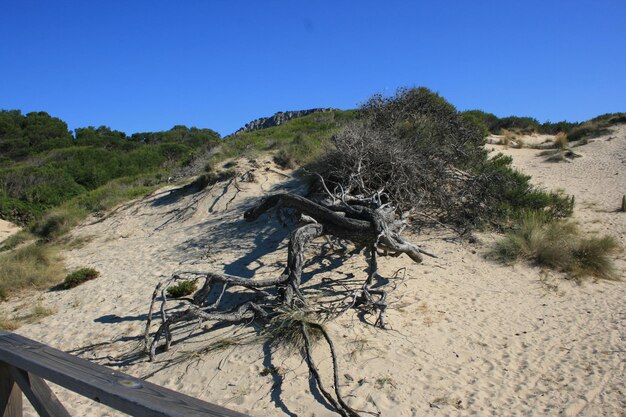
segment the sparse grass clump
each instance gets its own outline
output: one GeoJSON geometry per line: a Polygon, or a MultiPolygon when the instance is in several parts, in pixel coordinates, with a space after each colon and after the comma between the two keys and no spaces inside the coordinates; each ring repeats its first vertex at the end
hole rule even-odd
{"type": "Polygon", "coordinates": [[[18,320],[8,318],[4,315],[0,314],[0,330],[5,331],[11,331],[15,330],[20,327],[20,324],[18,320]]]}
{"type": "Polygon", "coordinates": [[[198,191],[206,189],[206,188],[219,182],[228,180],[236,176],[236,171],[233,169],[228,169],[221,171],[217,172],[213,171],[207,172],[198,176],[193,182],[184,187],[184,190],[188,188],[194,191],[198,191]]]}
{"type": "Polygon", "coordinates": [[[591,276],[604,279],[616,279],[615,269],[612,261],[608,255],[616,251],[619,246],[616,240],[608,235],[602,237],[593,237],[580,239],[572,249],[572,253],[574,261],[574,272],[577,277],[591,276]]]}
{"type": "Polygon", "coordinates": [[[63,289],[70,289],[75,287],[87,281],[92,280],[96,278],[100,275],[99,271],[92,268],[82,268],[66,276],[66,277],[63,283],[63,289]]]}
{"type": "Polygon", "coordinates": [[[273,156],[273,161],[279,166],[284,169],[291,169],[295,168],[296,164],[292,155],[287,151],[283,149],[273,156]]]}
{"type": "Polygon", "coordinates": [[[25,315],[15,318],[20,323],[34,323],[38,322],[42,319],[56,313],[56,309],[45,306],[39,303],[37,303],[28,310],[25,315]]]}
{"type": "Polygon", "coordinates": [[[55,247],[50,245],[45,245],[37,243],[33,243],[16,249],[7,253],[0,255],[0,299],[4,299],[10,294],[28,288],[44,288],[59,282],[64,271],[63,265],[55,247]]]}
{"type": "Polygon", "coordinates": [[[512,263],[519,259],[530,260],[538,265],[565,272],[573,279],[579,280],[587,276],[604,279],[615,279],[614,265],[609,255],[617,250],[619,244],[611,237],[607,236],[598,238],[594,237],[589,238],[582,236],[578,227],[570,221],[556,221],[548,222],[546,216],[538,212],[527,212],[522,218],[517,228],[509,233],[501,240],[497,242],[491,253],[493,257],[506,263],[512,263]]]}
{"type": "Polygon", "coordinates": [[[44,217],[31,226],[31,232],[40,239],[46,242],[52,241],[67,233],[70,229],[79,223],[86,214],[83,210],[72,207],[61,207],[50,211],[43,216],[44,217]]]}
{"type": "Polygon", "coordinates": [[[553,138],[554,149],[550,149],[540,152],[539,155],[546,157],[545,162],[569,162],[575,158],[581,157],[570,149],[570,144],[568,139],[568,135],[564,132],[560,132],[556,134],[554,140],[553,138]]]}
{"type": "Polygon", "coordinates": [[[197,288],[196,282],[192,280],[183,280],[174,285],[167,288],[167,292],[170,297],[174,298],[178,298],[186,296],[191,294],[195,292],[197,288]]]}
{"type": "Polygon", "coordinates": [[[32,234],[24,230],[22,230],[17,233],[11,236],[0,243],[0,252],[9,250],[13,249],[30,240],[34,240],[36,238],[32,234]]]}
{"type": "Polygon", "coordinates": [[[58,311],[54,308],[47,307],[39,303],[38,303],[27,309],[27,305],[21,305],[16,310],[17,314],[13,317],[9,317],[0,313],[0,330],[12,331],[18,329],[23,324],[27,324],[39,322],[44,318],[54,314],[58,311]]]}
{"type": "Polygon", "coordinates": [[[500,144],[506,146],[510,146],[517,149],[524,147],[524,141],[520,133],[515,131],[503,129],[501,133],[502,137],[500,140],[500,144]]]}
{"type": "Polygon", "coordinates": [[[290,352],[298,352],[303,350],[305,346],[305,341],[302,329],[303,323],[313,342],[323,338],[318,326],[322,325],[323,321],[318,315],[304,308],[295,306],[289,308],[285,307],[281,308],[279,313],[272,317],[268,325],[265,330],[267,336],[270,340],[273,347],[282,348],[290,352]],[[315,324],[312,326],[307,326],[307,324],[315,324]]]}
{"type": "Polygon", "coordinates": [[[565,150],[569,147],[569,143],[567,135],[565,132],[560,132],[558,133],[557,133],[553,141],[554,144],[556,148],[561,150],[565,150]]]}

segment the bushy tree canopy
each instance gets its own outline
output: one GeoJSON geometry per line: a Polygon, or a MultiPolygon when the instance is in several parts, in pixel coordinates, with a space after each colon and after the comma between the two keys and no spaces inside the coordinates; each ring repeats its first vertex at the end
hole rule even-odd
{"type": "Polygon", "coordinates": [[[328,183],[340,185],[349,193],[367,196],[378,192],[402,209],[413,209],[426,218],[457,225],[466,228],[475,226],[506,217],[511,211],[526,208],[546,209],[553,201],[550,196],[533,189],[527,177],[512,170],[510,158],[489,158],[484,145],[484,131],[440,96],[425,88],[399,90],[392,98],[376,95],[362,106],[357,120],[335,137],[335,147],[313,168],[323,174],[328,183]]]}

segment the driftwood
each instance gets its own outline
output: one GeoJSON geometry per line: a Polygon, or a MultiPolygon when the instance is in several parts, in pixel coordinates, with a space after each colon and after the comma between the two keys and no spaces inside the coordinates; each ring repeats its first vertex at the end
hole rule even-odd
{"type": "MultiPolygon", "coordinates": [[[[287,266],[279,276],[266,279],[248,279],[216,272],[180,272],[166,282],[158,285],[153,295],[145,331],[145,350],[153,361],[159,347],[168,350],[172,342],[172,327],[181,324],[195,324],[200,327],[204,321],[231,322],[255,321],[265,327],[286,310],[297,310],[314,317],[333,318],[353,308],[363,310],[378,316],[374,324],[382,328],[386,327],[387,292],[381,287],[376,286],[377,261],[379,256],[398,256],[405,254],[416,263],[422,262],[423,255],[434,256],[402,238],[401,234],[407,223],[407,215],[396,216],[396,210],[387,203],[382,203],[381,192],[368,198],[331,194],[324,185],[326,195],[311,198],[285,193],[270,195],[245,212],[244,217],[250,223],[272,209],[278,210],[291,209],[300,214],[300,225],[290,235],[288,247],[287,266]],[[369,266],[367,276],[359,289],[342,294],[346,302],[339,308],[325,306],[307,299],[300,288],[306,248],[315,238],[322,237],[351,241],[356,247],[356,253],[364,251],[369,266]],[[186,306],[171,313],[167,308],[167,286],[181,279],[200,280],[202,285],[191,297],[183,300],[186,306]],[[225,310],[221,308],[227,288],[240,287],[256,294],[253,298],[225,310]],[[154,334],[150,332],[159,296],[160,300],[160,325],[154,334]]],[[[301,333],[303,344],[299,346],[319,390],[330,404],[340,415],[353,417],[359,414],[347,405],[341,396],[339,386],[339,374],[335,349],[331,339],[319,320],[300,320],[292,330],[301,333]],[[323,387],[321,377],[313,359],[311,345],[312,341],[311,332],[323,336],[330,349],[333,361],[334,387],[335,398],[323,387]]]]}

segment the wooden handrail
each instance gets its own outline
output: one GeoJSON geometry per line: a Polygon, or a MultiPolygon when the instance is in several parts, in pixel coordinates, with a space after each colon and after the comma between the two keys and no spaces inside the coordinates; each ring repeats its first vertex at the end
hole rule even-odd
{"type": "Polygon", "coordinates": [[[0,331],[0,416],[5,417],[21,416],[21,394],[17,387],[24,393],[40,416],[70,416],[43,380],[49,381],[98,402],[133,416],[192,417],[241,417],[245,415],[177,392],[85,360],[16,334],[0,331]]]}

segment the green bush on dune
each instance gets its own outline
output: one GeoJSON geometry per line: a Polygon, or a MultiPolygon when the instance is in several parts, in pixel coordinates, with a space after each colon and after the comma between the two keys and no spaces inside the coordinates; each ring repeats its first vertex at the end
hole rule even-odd
{"type": "Polygon", "coordinates": [[[92,268],[82,268],[78,270],[71,273],[65,277],[63,284],[63,289],[70,289],[75,287],[87,281],[97,278],[100,274],[98,271],[92,268]]]}
{"type": "Polygon", "coordinates": [[[466,230],[487,225],[506,226],[517,211],[528,209],[544,211],[557,218],[571,214],[573,201],[559,195],[547,193],[532,186],[529,177],[514,170],[511,165],[512,159],[501,155],[491,158],[484,147],[485,137],[484,124],[476,124],[479,113],[465,114],[459,112],[441,96],[425,88],[399,90],[392,98],[376,95],[363,105],[356,120],[336,136],[333,147],[309,168],[322,173],[329,184],[341,183],[352,178],[359,172],[359,180],[348,184],[356,194],[370,195],[382,189],[392,202],[405,210],[414,209],[440,222],[454,225],[466,230]]]}

